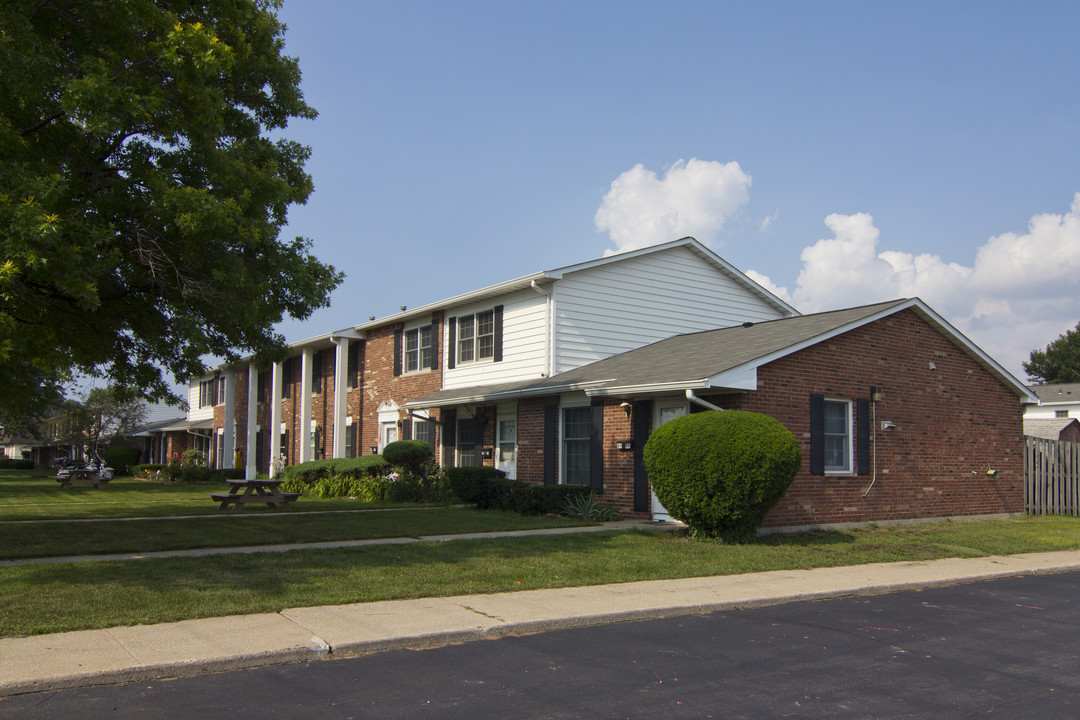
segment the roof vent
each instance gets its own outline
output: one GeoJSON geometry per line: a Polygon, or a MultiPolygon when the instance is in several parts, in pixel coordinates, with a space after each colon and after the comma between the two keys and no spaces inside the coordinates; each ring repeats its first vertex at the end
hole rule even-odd
{"type": "Polygon", "coordinates": [[[754,323],[749,321],[747,321],[742,324],[742,327],[747,328],[751,327],[755,324],[754,323]]]}

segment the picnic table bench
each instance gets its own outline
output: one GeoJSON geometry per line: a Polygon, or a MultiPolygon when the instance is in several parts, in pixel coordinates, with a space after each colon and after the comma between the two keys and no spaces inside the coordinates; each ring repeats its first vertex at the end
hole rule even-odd
{"type": "Polygon", "coordinates": [[[282,480],[254,479],[256,480],[228,480],[230,488],[228,493],[211,493],[211,499],[219,503],[219,509],[228,509],[231,504],[234,510],[240,509],[248,503],[262,503],[275,508],[280,507],[291,509],[290,504],[299,497],[299,493],[281,492],[280,487],[282,480]]]}
{"type": "Polygon", "coordinates": [[[97,469],[74,469],[63,476],[57,476],[57,480],[60,484],[60,489],[66,489],[75,484],[89,484],[99,489],[109,482],[109,479],[100,477],[97,469]]]}

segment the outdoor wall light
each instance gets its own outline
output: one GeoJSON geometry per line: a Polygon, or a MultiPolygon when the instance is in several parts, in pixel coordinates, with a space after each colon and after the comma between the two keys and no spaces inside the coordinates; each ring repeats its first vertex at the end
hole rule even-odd
{"type": "Polygon", "coordinates": [[[876,402],[881,402],[883,395],[881,388],[875,387],[870,387],[870,397],[871,401],[876,402]]]}
{"type": "Polygon", "coordinates": [[[378,447],[376,446],[370,446],[369,450],[372,455],[378,454],[378,447]]]}
{"type": "Polygon", "coordinates": [[[633,405],[629,402],[625,401],[620,403],[619,407],[624,411],[628,419],[630,418],[632,411],[633,405]]]}

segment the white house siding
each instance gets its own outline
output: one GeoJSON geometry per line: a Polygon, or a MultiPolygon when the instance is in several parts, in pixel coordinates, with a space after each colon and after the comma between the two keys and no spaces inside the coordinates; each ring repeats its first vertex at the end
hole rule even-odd
{"type": "Polygon", "coordinates": [[[211,379],[210,377],[194,379],[189,383],[188,397],[189,409],[187,419],[191,421],[199,421],[213,418],[213,405],[205,407],[199,407],[200,395],[200,381],[211,379]]]}
{"type": "MultiPolygon", "coordinates": [[[[548,334],[547,297],[532,290],[525,290],[485,301],[448,309],[445,316],[447,320],[477,312],[489,310],[498,305],[503,305],[503,359],[500,363],[489,360],[458,364],[452,369],[444,362],[444,388],[466,387],[541,378],[547,369],[549,348],[547,340],[548,334]]],[[[444,332],[443,358],[449,358],[449,332],[444,332]]]]}
{"type": "Polygon", "coordinates": [[[677,247],[665,252],[646,255],[570,273],[555,283],[555,373],[562,372],[678,334],[731,326],[747,321],[759,322],[783,317],[782,313],[687,247],[677,247]]]}

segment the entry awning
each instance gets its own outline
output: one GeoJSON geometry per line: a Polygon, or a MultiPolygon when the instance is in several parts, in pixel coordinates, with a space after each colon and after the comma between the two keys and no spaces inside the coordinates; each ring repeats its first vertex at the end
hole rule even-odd
{"type": "Polygon", "coordinates": [[[173,432],[199,430],[211,430],[213,426],[213,419],[206,419],[195,421],[183,421],[160,428],[160,432],[173,432]]]}

